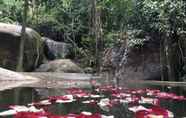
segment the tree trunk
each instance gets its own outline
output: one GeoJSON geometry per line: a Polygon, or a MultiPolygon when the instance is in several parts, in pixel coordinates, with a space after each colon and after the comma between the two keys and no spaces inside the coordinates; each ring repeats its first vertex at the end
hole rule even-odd
{"type": "Polygon", "coordinates": [[[95,17],[94,15],[95,19],[95,33],[96,47],[96,66],[97,72],[100,72],[101,60],[101,56],[103,48],[102,33],[101,29],[102,30],[101,26],[102,28],[101,15],[101,8],[99,7],[97,7],[97,2],[98,1],[94,0],[95,12],[95,17]]]}
{"type": "Polygon", "coordinates": [[[166,49],[166,53],[167,61],[168,75],[169,81],[173,81],[177,80],[175,78],[174,65],[174,61],[173,54],[174,56],[173,52],[174,54],[172,47],[173,49],[172,44],[172,35],[170,31],[168,35],[167,34],[165,39],[166,49]]]}
{"type": "Polygon", "coordinates": [[[19,55],[18,62],[17,66],[16,71],[23,71],[24,70],[23,67],[24,53],[24,48],[26,37],[26,22],[27,16],[28,4],[28,0],[24,0],[24,7],[23,16],[23,20],[21,34],[21,38],[19,50],[19,55]]]}
{"type": "Polygon", "coordinates": [[[160,59],[161,73],[161,80],[164,81],[168,81],[168,75],[167,62],[166,57],[165,42],[164,37],[162,37],[160,43],[160,59]]]}
{"type": "MultiPolygon", "coordinates": [[[[182,31],[184,32],[181,32],[180,37],[178,41],[178,43],[180,50],[183,62],[184,66],[185,67],[186,67],[186,39],[185,41],[186,36],[186,32],[182,31]]],[[[185,68],[184,68],[183,68],[185,72],[186,72],[185,68]]]]}
{"type": "Polygon", "coordinates": [[[89,16],[89,35],[94,36],[95,36],[95,11],[96,7],[95,4],[96,6],[96,1],[94,0],[90,0],[90,4],[91,10],[89,16]]]}

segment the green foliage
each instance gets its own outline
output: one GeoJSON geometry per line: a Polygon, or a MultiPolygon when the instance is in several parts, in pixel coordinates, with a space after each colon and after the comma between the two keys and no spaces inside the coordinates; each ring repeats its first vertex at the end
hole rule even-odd
{"type": "Polygon", "coordinates": [[[103,18],[104,26],[105,30],[110,31],[117,31],[123,29],[127,30],[126,29],[128,28],[130,20],[133,14],[135,0],[103,0],[101,5],[103,5],[103,14],[104,14],[103,18]]]}
{"type": "Polygon", "coordinates": [[[78,52],[77,58],[81,59],[80,62],[81,63],[84,65],[81,65],[86,67],[87,66],[91,67],[95,66],[94,63],[95,65],[96,58],[94,57],[96,49],[95,51],[95,40],[93,38],[89,37],[83,37],[81,43],[82,41],[81,45],[83,45],[76,50],[78,51],[77,54],[78,52]]]}
{"type": "MultiPolygon", "coordinates": [[[[146,32],[160,31],[161,32],[168,32],[172,30],[177,31],[185,30],[186,22],[186,7],[186,2],[182,0],[97,0],[96,8],[101,10],[102,31],[103,31],[104,48],[111,47],[122,40],[120,34],[129,30],[139,29],[146,32]]],[[[76,57],[83,58],[91,58],[91,60],[94,60],[95,46],[95,37],[90,33],[92,29],[92,12],[92,0],[29,0],[29,9],[28,22],[29,26],[35,29],[39,32],[44,36],[47,36],[56,40],[68,42],[72,43],[76,51],[76,57]]],[[[21,0],[0,0],[0,22],[17,23],[22,24],[22,5],[23,5],[21,0]]],[[[129,39],[129,45],[132,46],[138,44],[142,44],[145,38],[143,37],[138,38],[130,34],[129,39]]]]}
{"type": "Polygon", "coordinates": [[[5,22],[10,23],[21,22],[21,18],[22,20],[21,16],[22,6],[22,2],[17,1],[13,0],[0,0],[0,22],[5,22]]]}
{"type": "Polygon", "coordinates": [[[184,26],[185,22],[185,1],[179,0],[161,0],[163,1],[157,0],[156,1],[150,0],[145,0],[143,3],[143,11],[146,21],[147,22],[148,22],[150,28],[159,29],[157,30],[164,31],[164,32],[170,30],[173,26],[174,30],[179,30],[184,26]]]}
{"type": "Polygon", "coordinates": [[[108,33],[104,36],[106,40],[104,42],[105,47],[109,48],[114,46],[119,40],[118,38],[119,36],[118,35],[120,34],[116,33],[112,33],[110,32],[108,33]]]}

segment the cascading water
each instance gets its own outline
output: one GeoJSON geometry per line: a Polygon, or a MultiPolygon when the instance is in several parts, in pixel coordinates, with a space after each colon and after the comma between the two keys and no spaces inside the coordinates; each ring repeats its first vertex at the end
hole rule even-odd
{"type": "MultiPolygon", "coordinates": [[[[127,61],[127,57],[128,49],[127,43],[125,47],[123,50],[123,47],[120,48],[120,52],[124,52],[123,53],[124,54],[120,56],[122,56],[118,66],[115,70],[114,81],[115,81],[115,85],[117,85],[118,87],[119,83],[119,79],[122,73],[121,70],[123,69],[123,65],[125,65],[127,61]]],[[[122,53],[119,53],[119,55],[120,54],[122,53]]]]}

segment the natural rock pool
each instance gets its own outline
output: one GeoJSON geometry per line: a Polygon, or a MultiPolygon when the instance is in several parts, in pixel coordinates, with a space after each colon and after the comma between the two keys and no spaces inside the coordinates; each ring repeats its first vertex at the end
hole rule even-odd
{"type": "Polygon", "coordinates": [[[67,89],[59,88],[38,88],[24,87],[7,90],[0,92],[0,115],[6,118],[168,118],[172,117],[177,118],[182,118],[186,116],[186,98],[183,96],[186,96],[186,87],[176,87],[153,85],[138,85],[128,84],[127,86],[121,87],[115,87],[106,85],[97,87],[87,88],[65,88],[67,89]]]}

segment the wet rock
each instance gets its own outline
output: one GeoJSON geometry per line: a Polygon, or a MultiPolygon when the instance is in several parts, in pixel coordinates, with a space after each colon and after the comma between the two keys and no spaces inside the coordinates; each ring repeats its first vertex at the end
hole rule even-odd
{"type": "Polygon", "coordinates": [[[56,59],[58,60],[50,61],[47,63],[40,65],[40,66],[37,70],[36,68],[36,72],[58,72],[73,73],[82,73],[83,71],[81,68],[70,60],[68,59],[56,59]]]}
{"type": "Polygon", "coordinates": [[[69,44],[62,42],[58,42],[46,37],[42,37],[42,38],[44,42],[44,51],[45,55],[47,58],[47,59],[51,60],[65,58],[70,54],[70,50],[72,46],[69,44]]]}
{"type": "Polygon", "coordinates": [[[139,45],[135,45],[127,47],[127,50],[126,48],[122,43],[112,48],[107,49],[105,53],[103,64],[103,71],[109,71],[109,73],[113,73],[115,77],[116,77],[120,79],[141,79],[156,80],[160,80],[161,75],[160,74],[160,61],[159,44],[155,43],[151,40],[145,40],[139,45]]]}
{"type": "Polygon", "coordinates": [[[2,68],[0,68],[0,91],[7,89],[8,89],[21,86],[21,85],[35,83],[39,81],[39,78],[34,77],[26,75],[25,75],[12,71],[2,68]]]}
{"type": "Polygon", "coordinates": [[[13,71],[12,71],[5,69],[0,67],[0,81],[16,81],[31,80],[36,80],[39,79],[31,76],[24,75],[13,71]]]}
{"type": "MultiPolygon", "coordinates": [[[[20,43],[21,35],[21,29],[22,27],[18,25],[14,25],[8,24],[0,23],[0,66],[11,70],[16,70],[16,68],[18,61],[20,43]]],[[[43,53],[42,41],[40,36],[37,32],[32,29],[28,28],[26,28],[26,38],[27,36],[25,43],[23,67],[24,71],[30,71],[32,70],[42,61],[43,57],[43,53]]]]}

